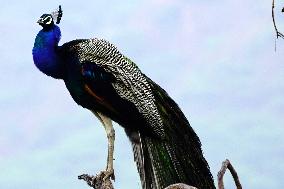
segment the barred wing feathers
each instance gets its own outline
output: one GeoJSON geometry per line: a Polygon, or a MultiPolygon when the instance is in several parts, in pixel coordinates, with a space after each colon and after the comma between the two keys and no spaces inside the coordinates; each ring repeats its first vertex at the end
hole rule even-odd
{"type": "Polygon", "coordinates": [[[157,136],[164,139],[164,133],[163,124],[157,108],[155,104],[155,99],[151,90],[150,86],[145,77],[141,72],[137,66],[129,59],[118,51],[118,50],[114,45],[103,39],[94,38],[94,39],[83,40],[79,40],[79,42],[71,46],[75,50],[79,60],[82,65],[85,62],[92,62],[96,64],[102,68],[107,72],[113,74],[116,80],[112,85],[115,90],[120,97],[133,103],[138,110],[143,116],[151,128],[152,132],[157,136]]]}

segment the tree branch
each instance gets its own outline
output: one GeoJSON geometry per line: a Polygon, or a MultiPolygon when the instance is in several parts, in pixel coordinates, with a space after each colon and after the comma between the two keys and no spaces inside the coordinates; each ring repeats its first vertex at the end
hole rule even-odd
{"type": "MultiPolygon", "coordinates": [[[[284,39],[284,35],[280,32],[279,32],[277,28],[275,19],[274,12],[275,5],[274,0],[272,0],[272,15],[273,25],[276,33],[275,46],[275,52],[276,50],[276,39],[278,39],[278,37],[282,37],[280,38],[284,39]]],[[[282,11],[283,13],[283,8],[282,11]]]]}
{"type": "Polygon", "coordinates": [[[181,183],[176,183],[178,184],[174,184],[167,187],[164,189],[198,189],[195,187],[191,186],[181,183]]]}
{"type": "Polygon", "coordinates": [[[277,39],[279,37],[280,37],[284,39],[284,35],[282,33],[278,31],[275,20],[274,11],[275,5],[274,4],[274,0],[272,0],[272,15],[273,23],[276,34],[277,39]]]}
{"type": "Polygon", "coordinates": [[[218,182],[218,188],[220,189],[224,189],[223,178],[223,177],[225,173],[227,168],[229,169],[232,175],[236,185],[237,189],[242,189],[242,187],[238,177],[237,173],[228,159],[226,159],[222,164],[221,170],[219,171],[217,176],[218,182]]]}

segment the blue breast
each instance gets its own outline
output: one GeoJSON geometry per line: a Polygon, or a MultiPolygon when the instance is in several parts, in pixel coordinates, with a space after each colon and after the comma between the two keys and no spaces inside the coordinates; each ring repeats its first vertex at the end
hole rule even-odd
{"type": "Polygon", "coordinates": [[[56,78],[62,78],[63,73],[62,72],[62,63],[58,54],[58,43],[60,39],[61,35],[61,34],[60,30],[58,26],[54,25],[52,28],[47,31],[43,30],[40,31],[37,35],[34,44],[33,50],[32,50],[34,62],[37,68],[44,73],[49,76],[56,78]]]}

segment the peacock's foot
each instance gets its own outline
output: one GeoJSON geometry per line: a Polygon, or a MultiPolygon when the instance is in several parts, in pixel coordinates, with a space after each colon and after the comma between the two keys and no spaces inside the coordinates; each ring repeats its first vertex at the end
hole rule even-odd
{"type": "Polygon", "coordinates": [[[87,183],[90,187],[97,188],[95,187],[96,183],[97,182],[93,182],[97,179],[94,178],[97,178],[91,175],[85,174],[83,174],[79,176],[78,177],[79,180],[85,180],[83,181],[87,182],[87,183]]]}
{"type": "Polygon", "coordinates": [[[112,179],[114,180],[114,171],[112,170],[107,170],[105,171],[101,171],[98,175],[94,176],[86,174],[84,174],[77,177],[79,178],[77,179],[86,181],[89,186],[95,189],[113,189],[112,182],[109,180],[112,179]]]}
{"type": "Polygon", "coordinates": [[[105,171],[100,172],[104,174],[103,181],[104,179],[104,181],[110,178],[111,179],[115,181],[114,169],[108,169],[105,171]]]}

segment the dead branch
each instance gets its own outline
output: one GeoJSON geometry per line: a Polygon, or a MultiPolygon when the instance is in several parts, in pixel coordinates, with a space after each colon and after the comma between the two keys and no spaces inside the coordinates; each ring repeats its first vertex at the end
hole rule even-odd
{"type": "Polygon", "coordinates": [[[164,189],[198,189],[195,187],[191,186],[181,183],[176,183],[178,184],[174,184],[167,187],[164,189]]]}
{"type": "Polygon", "coordinates": [[[276,38],[280,37],[284,39],[284,35],[280,32],[278,31],[275,20],[274,11],[275,5],[274,0],[272,0],[272,18],[274,27],[276,34],[276,38]]]}
{"type": "Polygon", "coordinates": [[[217,177],[218,181],[218,188],[220,189],[224,189],[223,178],[223,177],[225,173],[227,168],[229,169],[232,175],[236,185],[237,189],[242,189],[242,187],[238,177],[237,173],[228,159],[225,159],[227,160],[223,161],[221,169],[218,173],[217,177]]]}
{"type": "MultiPolygon", "coordinates": [[[[274,48],[276,52],[276,39],[278,39],[278,37],[282,37],[280,38],[284,39],[284,35],[280,32],[279,32],[277,28],[275,19],[274,12],[275,5],[274,4],[274,0],[272,0],[272,17],[274,28],[276,33],[275,44],[275,48],[274,48]]],[[[283,8],[282,11],[283,13],[283,8]]]]}
{"type": "MultiPolygon", "coordinates": [[[[224,189],[223,177],[226,171],[226,169],[229,169],[232,175],[236,185],[237,189],[242,189],[242,187],[238,177],[237,173],[228,159],[227,158],[224,162],[223,160],[222,166],[220,170],[217,175],[218,183],[218,189],[224,189]]],[[[177,183],[179,184],[174,184],[169,186],[166,188],[164,189],[196,189],[198,188],[194,187],[181,183],[177,183]]]]}

